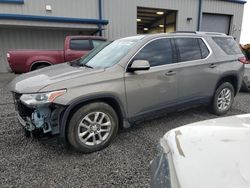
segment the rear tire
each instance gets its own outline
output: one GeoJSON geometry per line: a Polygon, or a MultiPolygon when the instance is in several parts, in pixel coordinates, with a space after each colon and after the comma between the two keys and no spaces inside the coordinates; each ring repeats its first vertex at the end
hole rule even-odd
{"type": "Polygon", "coordinates": [[[117,133],[118,129],[118,118],[116,113],[113,108],[109,105],[105,103],[101,102],[94,102],[96,103],[91,103],[84,106],[78,109],[73,115],[69,123],[67,131],[67,136],[69,144],[76,150],[80,152],[87,153],[95,152],[104,148],[108,146],[115,137],[117,133]]]}
{"type": "Polygon", "coordinates": [[[211,104],[210,109],[213,114],[220,116],[225,115],[230,109],[232,105],[234,100],[235,92],[234,88],[231,83],[227,82],[225,82],[221,84],[216,90],[211,104]]]}

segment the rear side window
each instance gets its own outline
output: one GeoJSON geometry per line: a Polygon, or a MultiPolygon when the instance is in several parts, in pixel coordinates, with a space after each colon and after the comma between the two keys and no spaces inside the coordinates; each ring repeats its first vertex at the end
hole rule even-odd
{"type": "Polygon", "coordinates": [[[171,64],[173,62],[172,57],[172,50],[171,43],[170,39],[164,38],[166,39],[158,39],[151,42],[141,49],[137,55],[135,56],[133,60],[148,60],[150,64],[151,67],[163,65],[167,64],[171,64]]]}
{"type": "Polygon", "coordinates": [[[218,46],[227,54],[229,55],[240,54],[241,52],[241,51],[238,46],[234,39],[231,37],[213,37],[213,39],[218,46]]]}
{"type": "Polygon", "coordinates": [[[92,47],[89,40],[77,39],[72,39],[70,42],[70,49],[73,50],[85,51],[92,50],[92,47]]]}
{"type": "Polygon", "coordinates": [[[178,51],[179,55],[179,62],[189,61],[202,59],[206,58],[209,54],[209,51],[207,47],[203,41],[199,38],[177,38],[173,39],[175,40],[176,47],[178,51]]]}
{"type": "Polygon", "coordinates": [[[104,43],[106,42],[103,40],[92,40],[92,41],[94,48],[95,48],[104,43]]]}

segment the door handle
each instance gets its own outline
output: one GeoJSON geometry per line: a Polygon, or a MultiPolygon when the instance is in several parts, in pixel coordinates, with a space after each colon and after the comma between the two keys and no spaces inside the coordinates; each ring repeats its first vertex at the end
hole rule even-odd
{"type": "Polygon", "coordinates": [[[171,76],[176,75],[176,72],[171,70],[172,71],[168,71],[167,73],[164,74],[167,76],[171,76]]]}
{"type": "Polygon", "coordinates": [[[218,65],[215,64],[210,64],[209,68],[214,68],[218,65]]]}

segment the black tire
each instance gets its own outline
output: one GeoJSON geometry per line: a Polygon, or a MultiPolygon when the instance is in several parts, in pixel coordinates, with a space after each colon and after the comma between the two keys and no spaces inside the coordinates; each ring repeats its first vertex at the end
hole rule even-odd
{"type": "MultiPolygon", "coordinates": [[[[89,153],[97,151],[102,149],[108,146],[115,137],[118,131],[118,123],[119,123],[117,115],[113,108],[109,105],[103,102],[94,102],[96,103],[91,103],[83,106],[76,111],[73,115],[69,123],[67,130],[67,138],[70,145],[76,150],[83,153],[89,153]],[[97,112],[103,113],[108,117],[111,124],[109,133],[106,138],[101,143],[91,146],[86,143],[86,144],[81,141],[80,136],[78,136],[79,131],[80,123],[84,121],[84,118],[88,116],[89,114],[97,112]]],[[[88,132],[87,134],[95,134],[95,141],[98,137],[100,139],[99,135],[93,131],[92,133],[88,132]]],[[[94,138],[91,139],[94,140],[94,138]]]]}
{"type": "Polygon", "coordinates": [[[214,114],[220,116],[225,115],[230,109],[232,105],[234,100],[235,92],[234,88],[231,83],[227,82],[225,82],[221,84],[216,90],[210,107],[210,111],[214,114]],[[218,104],[218,99],[223,89],[229,89],[231,93],[230,102],[230,104],[226,107],[227,108],[223,110],[219,109],[218,104]]]}

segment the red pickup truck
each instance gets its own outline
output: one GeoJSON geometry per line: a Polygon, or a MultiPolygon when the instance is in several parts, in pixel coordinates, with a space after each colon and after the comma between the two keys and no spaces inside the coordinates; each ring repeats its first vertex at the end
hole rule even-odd
{"type": "Polygon", "coordinates": [[[10,67],[14,73],[23,73],[31,71],[42,68],[48,66],[65,62],[72,61],[81,57],[85,55],[93,49],[106,41],[106,39],[101,37],[93,36],[67,36],[65,39],[64,50],[9,50],[7,54],[7,59],[9,63],[10,67]]]}

